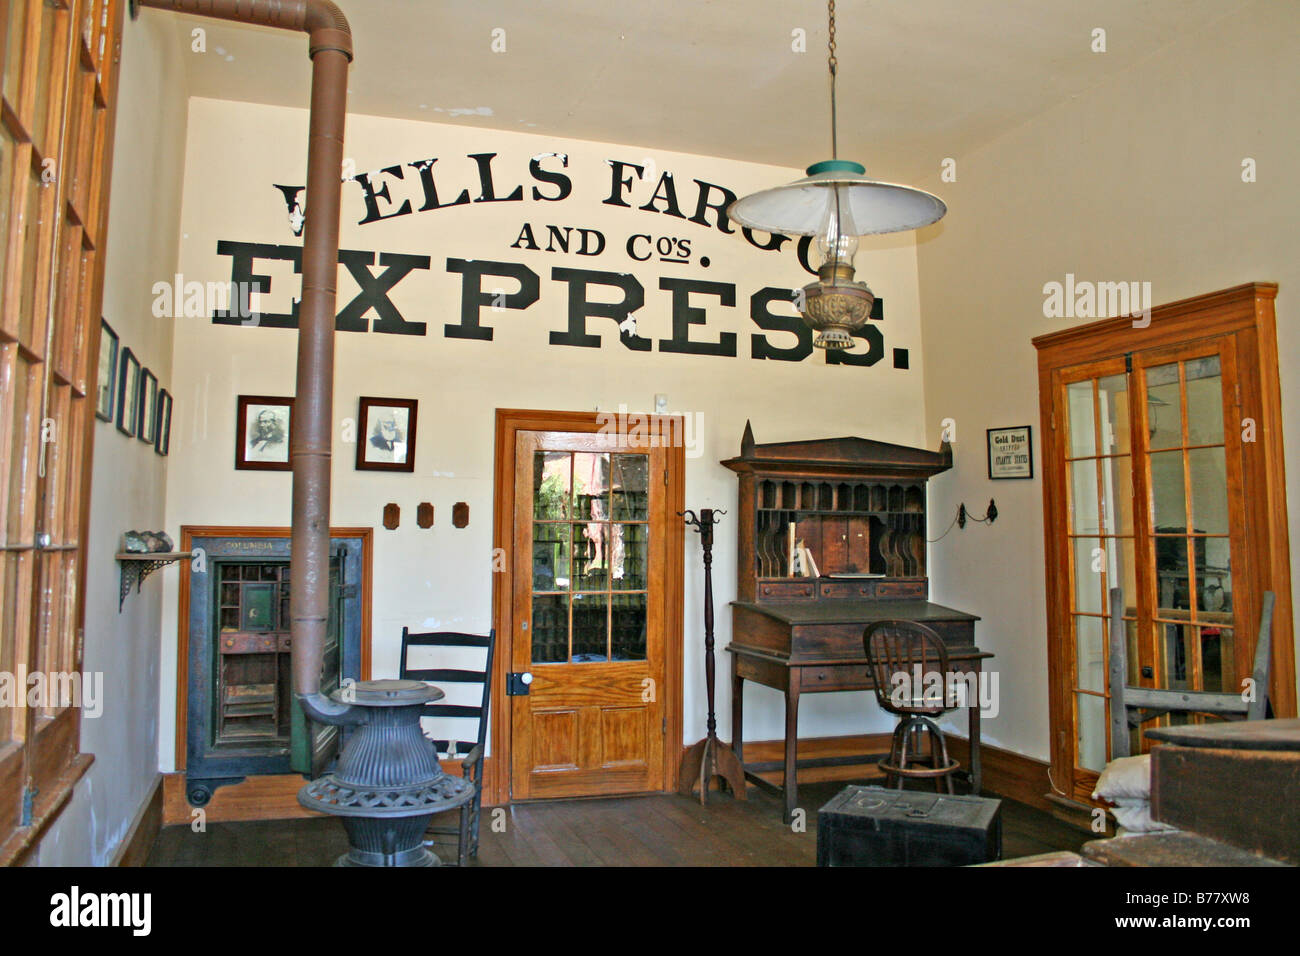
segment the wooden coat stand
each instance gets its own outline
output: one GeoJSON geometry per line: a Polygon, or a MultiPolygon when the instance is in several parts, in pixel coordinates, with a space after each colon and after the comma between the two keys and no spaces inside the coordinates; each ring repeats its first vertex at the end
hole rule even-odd
{"type": "Polygon", "coordinates": [[[692,745],[684,754],[679,773],[678,793],[691,794],[698,780],[701,805],[707,804],[707,795],[711,781],[716,776],[724,781],[737,799],[746,799],[743,767],[731,748],[716,737],[715,694],[714,622],[711,573],[713,525],[717,523],[716,515],[724,512],[701,508],[698,519],[692,511],[684,512],[686,523],[700,533],[703,552],[705,590],[704,618],[705,622],[705,669],[708,711],[706,737],[692,745]]]}

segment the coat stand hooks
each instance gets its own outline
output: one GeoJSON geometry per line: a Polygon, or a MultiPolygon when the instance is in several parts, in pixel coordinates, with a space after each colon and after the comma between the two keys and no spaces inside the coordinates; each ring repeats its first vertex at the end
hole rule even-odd
{"type": "Polygon", "coordinates": [[[721,778],[737,799],[746,799],[743,768],[731,747],[721,742],[716,735],[715,691],[714,624],[711,571],[713,536],[713,527],[725,510],[700,509],[698,517],[692,510],[679,513],[689,526],[699,533],[703,550],[704,576],[705,670],[708,709],[706,737],[692,745],[684,754],[679,772],[678,793],[690,794],[699,782],[701,804],[706,806],[709,787],[714,776],[721,778]]]}

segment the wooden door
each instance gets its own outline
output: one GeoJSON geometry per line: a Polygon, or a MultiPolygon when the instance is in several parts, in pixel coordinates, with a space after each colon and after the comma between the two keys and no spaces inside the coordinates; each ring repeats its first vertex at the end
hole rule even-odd
{"type": "Polygon", "coordinates": [[[511,797],[520,799],[662,790],[666,716],[661,695],[665,671],[666,456],[663,448],[632,444],[614,434],[520,431],[516,435],[514,523],[512,541],[514,635],[510,671],[531,676],[527,694],[510,696],[512,751],[511,797]]]}

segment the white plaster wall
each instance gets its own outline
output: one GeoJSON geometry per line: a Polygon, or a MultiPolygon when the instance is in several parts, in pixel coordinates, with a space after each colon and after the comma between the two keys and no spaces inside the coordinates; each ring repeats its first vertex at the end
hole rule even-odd
{"type": "MultiPolygon", "coordinates": [[[[163,529],[167,460],[139,440],[121,434],[113,424],[96,420],[91,491],[84,653],[85,671],[104,673],[103,714],[95,719],[82,718],[81,750],[96,759],[38,848],[39,865],[104,865],[110,863],[157,778],[157,744],[159,729],[159,645],[162,579],[176,573],[164,570],[145,582],[139,596],[133,592],[118,613],[118,567],[114,557],[125,529],[163,529]]],[[[103,307],[103,314],[120,338],[120,348],[130,347],[157,376],[161,387],[172,388],[172,320],[154,318],[150,309],[152,282],[174,271],[185,146],[186,100],[182,59],[188,47],[175,37],[170,20],[144,18],[126,25],[123,46],[103,307]]]]}
{"type": "MultiPolygon", "coordinates": [[[[646,149],[363,116],[348,117],[345,153],[360,171],[439,156],[435,169],[441,201],[479,187],[470,153],[493,152],[498,196],[523,182],[526,201],[440,209],[364,225],[360,188],[344,184],[343,248],[430,255],[431,267],[402,279],[392,295],[407,321],[428,322],[428,336],[345,333],[337,335],[333,525],[375,527],[373,675],[395,676],[401,627],[490,627],[494,412],[497,407],[651,410],[655,393],[667,393],[671,411],[702,414],[700,454],[687,460],[685,505],[735,510],[737,477],[717,463],[736,454],[747,417],[759,442],[854,435],[914,445],[924,439],[915,253],[912,237],[886,237],[863,246],[858,270],[886,302],[885,360],[871,368],[827,367],[819,350],[800,364],[751,359],[749,297],[763,286],[797,287],[808,281],[789,245],[779,253],[757,251],[740,237],[668,216],[604,205],[612,181],[607,158],[673,170],[685,216],[694,214],[696,177],[743,193],[794,179],[800,171],[646,149]],[[647,291],[637,330],[657,340],[671,335],[670,294],[657,288],[659,276],[677,275],[736,284],[736,308],[696,296],[710,318],[693,337],[713,341],[720,331],[738,332],[738,358],[630,351],[620,345],[610,319],[588,321],[604,342],[599,350],[548,345],[548,331],[566,328],[566,284],[549,278],[557,265],[635,274],[647,291]],[[493,342],[446,339],[441,326],[458,321],[461,277],[444,268],[448,256],[525,263],[540,275],[541,299],[526,311],[483,312],[483,323],[496,329],[493,342]],[[420,400],[415,474],[357,472],[354,446],[339,442],[343,419],[355,417],[360,395],[406,397],[420,400]],[[598,228],[610,244],[599,258],[510,248],[527,220],[545,246],[545,224],[598,228]],[[562,202],[531,201],[528,158],[548,152],[567,152],[575,192],[562,202]],[[623,253],[626,238],[636,232],[691,238],[694,254],[691,266],[635,263],[623,253]],[[380,511],[390,500],[402,507],[401,529],[384,531],[380,511]],[[413,520],[421,500],[436,507],[436,527],[420,531],[413,520]],[[451,528],[451,506],[462,499],[471,506],[468,529],[451,528]],[[893,369],[892,348],[910,349],[911,370],[893,369]]],[[[233,470],[237,394],[292,395],[296,336],[292,330],[216,326],[205,318],[178,319],[172,375],[177,395],[167,493],[167,527],[175,533],[183,524],[284,526],[289,523],[291,475],[233,470]]],[[[230,280],[231,259],[215,254],[218,239],[294,244],[277,184],[303,183],[307,119],[305,111],[193,98],[191,102],[179,266],[188,281],[230,280]]],[[[688,743],[704,733],[701,566],[697,536],[686,535],[685,737],[688,743]]],[[[863,732],[888,726],[864,695],[826,695],[804,701],[802,732],[811,735],[863,732]]],[[[160,763],[173,767],[177,580],[170,575],[164,585],[160,763]]],[[[729,516],[719,530],[714,568],[719,647],[730,639],[728,603],[735,595],[735,525],[729,516]]],[[[776,691],[750,690],[745,734],[752,740],[781,736],[782,704],[776,691]]],[[[283,312],[301,284],[287,267],[259,260],[257,272],[273,275],[262,309],[283,312]]],[[[414,172],[408,166],[404,182],[391,182],[393,209],[406,197],[421,205],[414,172]]],[[[730,682],[719,680],[719,714],[727,733],[730,682]]],[[[340,269],[339,306],[354,296],[356,284],[340,269]]],[[[654,190],[648,173],[631,195],[642,206],[654,190]]],[[[790,336],[772,333],[772,343],[788,347],[790,336]]]]}
{"type": "Polygon", "coordinates": [[[1049,757],[1046,614],[1038,387],[1033,336],[1077,324],[1080,320],[1043,318],[1043,283],[1066,279],[1149,281],[1158,304],[1257,280],[1278,282],[1277,312],[1293,567],[1300,570],[1300,374],[1296,317],[1300,302],[1300,241],[1296,227],[1300,146],[1300,34],[1294,2],[1264,0],[1156,53],[1134,67],[957,160],[957,182],[929,182],[949,202],[949,216],[920,235],[918,249],[924,328],[926,431],[933,442],[945,417],[956,419],[955,469],[932,482],[932,526],[963,501],[979,515],[993,496],[1001,514],[993,526],[972,525],[934,545],[934,599],[981,614],[980,645],[998,655],[992,663],[1001,673],[1001,714],[983,725],[989,741],[1042,760],[1049,757]],[[989,481],[986,475],[985,428],[1025,424],[1034,425],[1034,481],[989,481]],[[1258,182],[1241,181],[1244,157],[1257,160],[1258,182]]]}

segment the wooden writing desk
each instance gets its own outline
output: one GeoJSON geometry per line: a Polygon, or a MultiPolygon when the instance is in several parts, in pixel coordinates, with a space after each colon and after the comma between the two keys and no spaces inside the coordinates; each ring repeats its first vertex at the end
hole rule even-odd
{"type": "MultiPolygon", "coordinates": [[[[790,822],[797,803],[797,768],[854,764],[882,758],[884,753],[797,760],[799,698],[803,693],[873,690],[875,685],[867,671],[862,631],[876,620],[909,620],[924,623],[938,632],[947,645],[951,671],[980,673],[983,659],[993,656],[974,646],[975,616],[921,600],[864,600],[840,599],[781,603],[732,602],[733,616],[732,641],[726,649],[732,654],[732,746],[751,783],[784,796],[784,821],[790,822]],[[743,683],[747,679],[784,692],[785,698],[784,762],[743,764],[743,683]],[[757,774],[783,768],[785,786],[778,788],[757,774]]],[[[973,793],[978,794],[981,787],[979,695],[967,706],[970,748],[969,778],[973,793]]]]}

